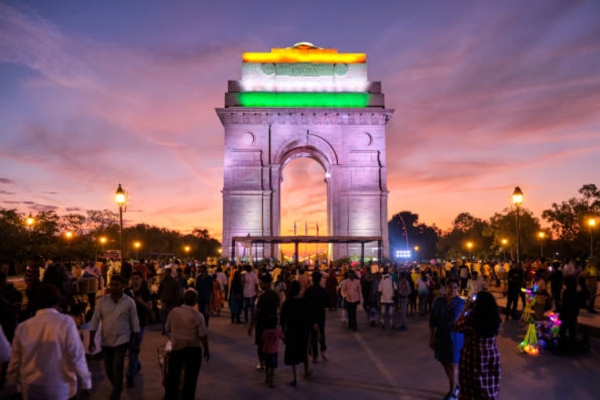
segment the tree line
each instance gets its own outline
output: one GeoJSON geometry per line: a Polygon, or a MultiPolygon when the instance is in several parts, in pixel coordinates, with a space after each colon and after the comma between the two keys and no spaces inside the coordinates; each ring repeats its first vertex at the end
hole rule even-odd
{"type": "MultiPolygon", "coordinates": [[[[394,256],[396,250],[411,250],[413,259],[455,258],[470,257],[478,259],[516,259],[517,233],[517,212],[515,208],[506,208],[501,212],[497,212],[487,219],[478,218],[467,212],[462,212],[453,220],[451,228],[443,231],[434,224],[429,226],[419,221],[419,215],[408,211],[403,211],[394,215],[388,223],[390,242],[390,256],[394,256]]],[[[600,224],[600,192],[595,184],[585,184],[578,191],[578,195],[560,203],[552,203],[550,208],[542,211],[540,220],[526,207],[520,207],[520,259],[537,259],[543,255],[546,259],[578,258],[584,260],[590,257],[593,245],[593,234],[599,238],[600,224]],[[590,224],[590,220],[595,221],[595,225],[590,224]],[[541,221],[545,221],[544,228],[541,221]]],[[[600,239],[597,248],[600,253],[600,239]]]]}
{"type": "MultiPolygon", "coordinates": [[[[74,213],[59,216],[54,210],[45,210],[27,215],[12,209],[0,208],[0,262],[9,264],[20,263],[29,259],[42,256],[47,259],[59,256],[66,260],[88,260],[103,256],[108,251],[120,251],[120,243],[118,214],[109,210],[87,210],[84,214],[74,213]]],[[[123,228],[124,258],[150,258],[154,255],[161,255],[173,254],[181,259],[188,258],[202,260],[219,255],[220,242],[212,237],[207,229],[195,228],[190,234],[183,234],[177,231],[141,223],[123,228]],[[139,247],[135,247],[135,242],[139,243],[139,247]]]]}

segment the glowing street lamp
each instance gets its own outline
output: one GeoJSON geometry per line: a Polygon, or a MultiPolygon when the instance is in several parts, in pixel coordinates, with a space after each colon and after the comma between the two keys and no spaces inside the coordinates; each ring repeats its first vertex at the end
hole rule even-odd
{"type": "Polygon", "coordinates": [[[123,260],[124,254],[123,226],[123,207],[126,202],[126,195],[119,182],[117,190],[115,194],[115,200],[119,208],[120,226],[120,234],[121,260],[123,260]]]}
{"type": "Polygon", "coordinates": [[[26,220],[26,225],[27,223],[28,229],[32,230],[31,229],[35,223],[35,220],[30,211],[30,213],[26,220]]]}
{"type": "Polygon", "coordinates": [[[28,217],[27,216],[26,223],[28,232],[28,236],[29,246],[28,251],[32,251],[31,250],[32,245],[31,232],[35,223],[35,220],[31,213],[31,211],[28,217]]]}
{"type": "Polygon", "coordinates": [[[139,260],[139,250],[141,246],[141,242],[137,241],[135,243],[134,241],[134,246],[136,249],[136,259],[139,260]]]}
{"type": "Polygon", "coordinates": [[[189,253],[191,249],[189,245],[185,245],[187,246],[184,246],[184,250],[186,254],[186,256],[189,260],[189,253]]]}
{"type": "Polygon", "coordinates": [[[65,233],[65,238],[66,236],[68,246],[70,247],[70,243],[72,238],[73,238],[73,232],[69,231],[68,231],[66,232],[65,233]]]}
{"type": "Polygon", "coordinates": [[[107,240],[107,238],[105,237],[100,237],[99,240],[101,244],[102,250],[102,257],[106,256],[105,255],[105,247],[107,240]]]}
{"type": "Polygon", "coordinates": [[[594,257],[593,256],[593,228],[594,228],[596,224],[596,220],[594,218],[590,218],[588,221],[589,228],[590,232],[590,258],[594,257]]]}
{"type": "Polygon", "coordinates": [[[467,246],[469,254],[469,260],[471,260],[471,252],[473,245],[473,243],[471,242],[467,242],[466,246],[467,246]]]}
{"type": "Polygon", "coordinates": [[[538,234],[538,236],[540,240],[540,246],[541,248],[540,253],[540,257],[543,258],[544,256],[543,249],[543,245],[545,237],[545,232],[541,231],[538,234]]]}
{"type": "Polygon", "coordinates": [[[509,241],[505,238],[503,238],[502,240],[501,238],[502,247],[504,255],[504,260],[506,260],[506,249],[508,242],[509,241]]]}
{"type": "Polygon", "coordinates": [[[520,188],[517,186],[514,190],[512,196],[512,201],[516,208],[517,224],[517,247],[516,249],[517,263],[520,263],[520,206],[522,205],[524,196],[520,188]]]}

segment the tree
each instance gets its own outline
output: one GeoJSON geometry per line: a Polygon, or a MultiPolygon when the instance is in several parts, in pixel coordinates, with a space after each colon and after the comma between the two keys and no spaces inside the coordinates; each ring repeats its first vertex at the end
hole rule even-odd
{"type": "Polygon", "coordinates": [[[544,210],[541,217],[550,223],[552,234],[557,241],[559,252],[566,257],[586,257],[589,253],[589,248],[587,244],[589,239],[589,234],[587,222],[590,218],[597,218],[600,214],[600,192],[594,184],[585,184],[577,191],[583,196],[579,197],[573,197],[559,204],[553,202],[550,209],[544,210]]]}
{"type": "Polygon", "coordinates": [[[419,222],[419,215],[407,211],[403,211],[394,215],[388,223],[388,229],[390,244],[390,251],[393,259],[396,250],[408,250],[413,252],[415,259],[427,259],[434,258],[437,242],[441,231],[434,225],[430,227],[425,224],[419,222]],[[418,246],[418,251],[414,249],[418,246]]]}
{"type": "MultiPolygon", "coordinates": [[[[490,254],[500,257],[504,257],[504,253],[508,251],[511,259],[516,256],[517,236],[517,222],[516,211],[506,207],[502,213],[495,213],[490,219],[487,228],[483,231],[483,235],[490,238],[490,254]],[[506,240],[507,244],[503,244],[503,240],[506,240]]],[[[521,229],[521,240],[520,255],[526,258],[537,258],[540,244],[538,234],[541,229],[539,220],[535,217],[531,211],[521,207],[519,212],[521,229]]],[[[543,243],[550,251],[549,243],[543,243]]],[[[550,242],[549,238],[545,241],[550,242]]]]}
{"type": "Polygon", "coordinates": [[[492,241],[489,237],[484,236],[484,232],[488,225],[487,221],[475,217],[466,211],[458,215],[453,221],[451,229],[443,234],[438,243],[438,254],[444,258],[457,258],[466,257],[470,254],[472,258],[485,259],[489,258],[489,251],[492,241]],[[466,246],[469,242],[472,245],[470,249],[466,246]]]}

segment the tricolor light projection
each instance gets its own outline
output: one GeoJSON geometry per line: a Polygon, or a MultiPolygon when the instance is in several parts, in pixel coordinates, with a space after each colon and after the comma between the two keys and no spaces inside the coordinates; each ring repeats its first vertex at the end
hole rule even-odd
{"type": "Polygon", "coordinates": [[[377,107],[383,108],[384,103],[379,82],[368,82],[366,56],[362,53],[338,53],[337,49],[323,49],[305,41],[288,48],[273,49],[268,53],[249,52],[243,53],[242,80],[229,82],[229,91],[226,95],[226,107],[281,108],[354,108],[377,107]]]}

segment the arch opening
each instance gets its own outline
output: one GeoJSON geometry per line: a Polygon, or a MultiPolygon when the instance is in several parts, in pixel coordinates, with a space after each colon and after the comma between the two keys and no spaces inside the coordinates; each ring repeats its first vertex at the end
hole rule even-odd
{"type": "MultiPolygon", "coordinates": [[[[328,192],[326,176],[327,168],[314,153],[303,150],[290,152],[282,164],[280,192],[280,231],[282,235],[289,236],[299,235],[327,236],[329,231],[328,198],[328,192]]],[[[326,261],[328,254],[328,246],[321,244],[300,244],[299,249],[299,262],[310,260],[311,264],[326,261]]],[[[282,244],[279,249],[283,259],[292,259],[294,252],[294,244],[282,244]]]]}

